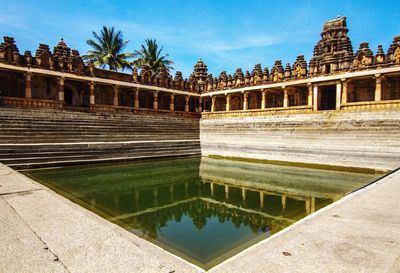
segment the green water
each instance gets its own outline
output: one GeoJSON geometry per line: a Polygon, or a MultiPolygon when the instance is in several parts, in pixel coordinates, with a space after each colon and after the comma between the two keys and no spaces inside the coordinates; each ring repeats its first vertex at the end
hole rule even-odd
{"type": "Polygon", "coordinates": [[[377,175],[310,169],[204,158],[181,158],[151,161],[137,161],[125,163],[67,167],[29,171],[26,174],[86,208],[125,228],[129,231],[154,243],[206,269],[211,267],[251,245],[281,230],[307,215],[341,198],[346,193],[362,186],[376,178],[377,175]]]}

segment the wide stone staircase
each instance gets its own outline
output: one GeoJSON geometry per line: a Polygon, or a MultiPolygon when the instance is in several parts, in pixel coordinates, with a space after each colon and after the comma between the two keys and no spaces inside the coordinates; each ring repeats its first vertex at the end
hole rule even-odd
{"type": "Polygon", "coordinates": [[[34,110],[7,108],[0,108],[0,162],[13,168],[18,169],[101,162],[146,158],[195,155],[200,155],[199,128],[199,117],[175,116],[164,113],[156,114],[112,113],[93,113],[53,110],[34,110]]]}

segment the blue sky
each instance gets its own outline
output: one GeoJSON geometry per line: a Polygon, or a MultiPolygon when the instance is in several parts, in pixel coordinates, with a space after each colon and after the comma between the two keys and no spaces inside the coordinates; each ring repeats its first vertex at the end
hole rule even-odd
{"type": "Polygon", "coordinates": [[[370,48],[375,52],[378,44],[382,43],[385,53],[395,35],[400,35],[400,1],[340,1],[306,1],[232,0],[228,1],[216,0],[180,0],[145,0],[117,1],[105,0],[63,1],[1,0],[0,30],[2,36],[14,36],[21,53],[30,49],[34,55],[39,43],[49,44],[51,50],[62,36],[70,47],[79,50],[82,56],[89,48],[84,41],[92,38],[91,31],[99,31],[102,25],[113,26],[123,31],[125,39],[130,40],[126,50],[131,52],[139,47],[146,38],[156,38],[175,63],[174,67],[188,77],[199,57],[207,64],[211,73],[216,77],[223,69],[232,74],[237,67],[252,71],[254,64],[259,63],[271,69],[276,59],[281,59],[284,65],[288,62],[293,63],[297,55],[305,55],[307,63],[312,55],[314,45],[319,39],[324,21],[335,18],[338,14],[346,16],[354,51],[358,49],[359,43],[365,41],[370,43],[370,48]]]}

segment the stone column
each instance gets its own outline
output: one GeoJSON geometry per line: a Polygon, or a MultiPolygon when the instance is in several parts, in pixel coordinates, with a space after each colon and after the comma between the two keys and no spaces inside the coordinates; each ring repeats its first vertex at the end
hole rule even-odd
{"type": "Polygon", "coordinates": [[[174,94],[170,94],[170,107],[169,107],[172,112],[174,111],[174,94]]]}
{"type": "Polygon", "coordinates": [[[212,102],[211,107],[211,112],[215,112],[215,105],[216,97],[214,96],[211,97],[212,102]]]}
{"type": "Polygon", "coordinates": [[[137,110],[139,109],[139,89],[135,89],[134,92],[134,109],[137,110]]]}
{"type": "Polygon", "coordinates": [[[246,93],[243,93],[244,98],[243,103],[243,109],[245,112],[248,108],[248,93],[244,92],[246,93]]]}
{"type": "Polygon", "coordinates": [[[346,79],[342,79],[342,94],[341,103],[342,105],[347,103],[348,91],[347,92],[348,81],[346,79]]]}
{"type": "Polygon", "coordinates": [[[225,185],[225,199],[229,199],[229,186],[227,185],[225,185]]]}
{"type": "Polygon", "coordinates": [[[313,104],[313,86],[310,82],[308,85],[308,97],[307,104],[308,106],[312,106],[313,104]]]}
{"type": "Polygon", "coordinates": [[[200,96],[198,99],[198,112],[200,112],[201,114],[202,110],[202,99],[200,96]]]}
{"type": "Polygon", "coordinates": [[[114,85],[113,92],[113,106],[116,106],[114,107],[118,106],[118,85],[114,85]]]}
{"type": "Polygon", "coordinates": [[[226,97],[226,112],[229,112],[230,110],[230,94],[227,94],[226,97]]]}
{"type": "Polygon", "coordinates": [[[243,203],[245,203],[247,198],[247,190],[243,188],[242,189],[242,195],[243,203]]]}
{"type": "Polygon", "coordinates": [[[281,196],[282,210],[285,211],[286,207],[286,195],[284,194],[281,196]]]}
{"type": "Polygon", "coordinates": [[[313,85],[313,111],[317,111],[318,109],[318,87],[315,83],[315,85],[313,85]]]}
{"type": "Polygon", "coordinates": [[[264,194],[261,190],[259,193],[260,199],[260,208],[263,208],[264,206],[264,194]]]}
{"type": "Polygon", "coordinates": [[[341,108],[341,100],[342,86],[341,81],[337,81],[336,84],[336,110],[340,110],[341,108]]]}
{"type": "Polygon", "coordinates": [[[375,77],[376,77],[376,81],[375,96],[375,101],[381,101],[382,95],[382,78],[380,74],[376,74],[375,77]]]}
{"type": "Polygon", "coordinates": [[[189,96],[185,96],[185,112],[189,112],[189,103],[190,97],[189,96]]]}
{"type": "Polygon", "coordinates": [[[90,105],[94,105],[95,103],[95,86],[94,82],[90,82],[89,84],[90,96],[90,105]]]}
{"type": "Polygon", "coordinates": [[[266,90],[263,90],[261,94],[262,94],[261,109],[265,109],[266,107],[266,90]]]}
{"type": "Polygon", "coordinates": [[[214,194],[214,183],[212,182],[210,182],[210,193],[212,197],[214,194]]]}
{"type": "Polygon", "coordinates": [[[31,85],[31,81],[32,73],[29,72],[25,74],[25,98],[30,99],[32,98],[31,85]]]}
{"type": "Polygon", "coordinates": [[[59,77],[58,80],[58,100],[60,101],[64,101],[64,82],[65,78],[63,77],[59,77]]]}
{"type": "Polygon", "coordinates": [[[153,91],[153,110],[157,111],[158,109],[158,93],[157,91],[153,91]]]}
{"type": "Polygon", "coordinates": [[[283,107],[288,107],[288,92],[287,88],[284,87],[284,94],[283,107]]]}

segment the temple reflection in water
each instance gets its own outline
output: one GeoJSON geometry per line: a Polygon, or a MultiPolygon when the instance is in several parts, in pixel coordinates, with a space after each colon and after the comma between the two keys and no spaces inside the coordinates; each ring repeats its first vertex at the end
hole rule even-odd
{"type": "Polygon", "coordinates": [[[207,267],[211,261],[228,252],[239,249],[249,241],[260,240],[273,234],[309,214],[341,198],[345,193],[361,186],[373,179],[373,175],[356,173],[342,172],[239,162],[206,158],[183,158],[177,159],[123,163],[108,165],[93,165],[45,170],[31,171],[30,175],[76,202],[118,224],[130,231],[164,246],[207,267]]]}

